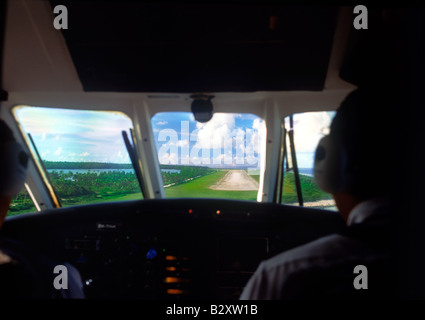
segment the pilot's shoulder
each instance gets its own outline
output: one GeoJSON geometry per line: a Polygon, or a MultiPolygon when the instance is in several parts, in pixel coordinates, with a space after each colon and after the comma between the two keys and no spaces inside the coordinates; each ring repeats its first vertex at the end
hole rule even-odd
{"type": "Polygon", "coordinates": [[[327,264],[337,260],[344,259],[347,255],[354,254],[359,250],[357,242],[341,234],[331,234],[308,243],[281,253],[261,263],[261,268],[265,271],[271,271],[274,269],[281,269],[282,272],[290,272],[291,270],[310,267],[313,263],[315,265],[322,264],[327,264]]]}

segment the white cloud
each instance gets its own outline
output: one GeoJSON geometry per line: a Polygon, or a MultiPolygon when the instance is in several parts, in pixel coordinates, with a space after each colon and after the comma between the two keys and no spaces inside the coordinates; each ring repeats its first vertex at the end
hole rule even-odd
{"type": "Polygon", "coordinates": [[[155,124],[159,126],[167,125],[169,123],[166,121],[159,121],[155,124]]]}
{"type": "Polygon", "coordinates": [[[233,114],[220,113],[218,114],[214,114],[213,118],[209,122],[205,123],[197,123],[197,143],[200,148],[225,148],[227,143],[231,143],[232,131],[235,127],[235,118],[238,116],[233,114]]]}
{"type": "Polygon", "coordinates": [[[308,113],[298,114],[294,116],[294,135],[295,145],[297,152],[314,152],[320,139],[322,138],[324,134],[328,133],[328,129],[330,125],[331,119],[329,113],[325,112],[310,112],[308,113]]]}
{"type": "Polygon", "coordinates": [[[78,156],[82,157],[86,157],[90,155],[91,154],[87,152],[83,152],[78,155],[78,156]]]}
{"type": "Polygon", "coordinates": [[[178,154],[174,153],[171,153],[165,152],[163,153],[158,155],[160,164],[178,164],[178,154]]]}
{"type": "Polygon", "coordinates": [[[184,140],[180,140],[177,142],[177,146],[180,147],[185,147],[189,146],[189,141],[186,139],[182,139],[184,140]]]}
{"type": "Polygon", "coordinates": [[[197,152],[191,152],[191,163],[196,158],[193,156],[199,155],[200,150],[211,150],[212,163],[217,164],[255,164],[259,163],[258,153],[262,151],[261,144],[266,131],[264,121],[260,119],[254,119],[252,128],[244,128],[236,126],[236,119],[244,117],[240,114],[228,114],[223,113],[215,115],[208,123],[197,123],[197,130],[191,133],[190,138],[191,142],[196,142],[193,148],[197,152]]]}
{"type": "Polygon", "coordinates": [[[62,147],[60,147],[53,153],[57,156],[61,156],[60,155],[62,151],[62,147]]]}
{"type": "Polygon", "coordinates": [[[223,160],[225,159],[225,155],[223,154],[220,154],[216,155],[213,159],[213,164],[223,164],[223,160]]]}
{"type": "Polygon", "coordinates": [[[254,119],[252,128],[257,130],[259,131],[264,130],[264,123],[262,119],[257,119],[259,118],[255,119],[254,119]]]}
{"type": "Polygon", "coordinates": [[[51,151],[47,150],[46,151],[41,153],[41,157],[43,158],[49,154],[51,153],[49,152],[51,151]]]}

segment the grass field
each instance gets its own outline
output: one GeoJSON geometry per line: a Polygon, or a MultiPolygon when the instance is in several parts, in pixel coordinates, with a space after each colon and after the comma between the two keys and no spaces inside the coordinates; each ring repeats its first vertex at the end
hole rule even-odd
{"type": "MultiPolygon", "coordinates": [[[[77,197],[72,201],[62,201],[62,207],[67,207],[77,205],[100,203],[119,201],[123,201],[138,200],[143,199],[142,193],[131,193],[133,194],[122,195],[122,194],[118,195],[114,195],[92,198],[94,197],[77,197]]],[[[20,210],[14,210],[13,208],[8,212],[8,216],[18,215],[24,213],[37,212],[35,206],[26,209],[20,210]]]]}
{"type": "Polygon", "coordinates": [[[260,179],[260,175],[250,175],[255,181],[259,183],[260,179]]]}
{"type": "Polygon", "coordinates": [[[257,191],[231,191],[213,190],[208,188],[218,182],[219,180],[225,176],[228,171],[227,169],[222,171],[216,172],[199,178],[189,182],[175,186],[169,187],[164,190],[167,198],[193,197],[194,198],[221,198],[232,199],[251,200],[255,201],[257,198],[257,191]]]}
{"type": "MultiPolygon", "coordinates": [[[[315,183],[313,177],[308,176],[304,175],[300,175],[300,181],[303,198],[305,202],[323,200],[328,200],[332,199],[331,194],[325,192],[319,189],[315,183]]],[[[295,183],[295,177],[293,172],[286,172],[284,178],[284,186],[282,194],[281,203],[297,203],[298,200],[295,183]]]]}
{"type": "MultiPolygon", "coordinates": [[[[257,201],[257,190],[243,191],[214,190],[209,188],[216,184],[227,174],[229,170],[220,170],[202,176],[191,181],[164,188],[166,198],[219,198],[257,201]]],[[[115,181],[112,180],[110,190],[108,189],[101,193],[83,195],[77,194],[73,194],[66,196],[62,196],[62,206],[65,207],[84,204],[144,199],[140,192],[134,192],[132,188],[118,192],[110,191],[113,190],[112,185],[115,181]]],[[[304,202],[326,200],[331,199],[331,195],[324,192],[319,189],[310,176],[301,175],[300,179],[304,202]]],[[[282,203],[291,204],[295,204],[298,202],[295,185],[294,176],[293,172],[286,172],[284,186],[282,197],[282,203]]],[[[18,203],[12,205],[8,215],[13,215],[36,211],[35,207],[31,204],[21,205],[18,203]]],[[[250,175],[255,181],[259,182],[260,175],[250,175]]],[[[24,196],[25,201],[30,201],[29,196],[24,196]]]]}
{"type": "Polygon", "coordinates": [[[103,196],[94,198],[92,197],[80,197],[78,198],[74,201],[62,202],[62,206],[65,207],[69,206],[76,205],[91,203],[99,203],[108,202],[121,201],[138,200],[143,199],[143,197],[141,193],[131,193],[133,194],[128,194],[124,195],[120,194],[112,194],[109,196],[103,196]]]}
{"type": "Polygon", "coordinates": [[[35,206],[31,206],[31,207],[24,209],[20,210],[16,210],[10,209],[7,214],[7,216],[10,216],[22,214],[26,213],[35,212],[37,211],[35,206]]]}

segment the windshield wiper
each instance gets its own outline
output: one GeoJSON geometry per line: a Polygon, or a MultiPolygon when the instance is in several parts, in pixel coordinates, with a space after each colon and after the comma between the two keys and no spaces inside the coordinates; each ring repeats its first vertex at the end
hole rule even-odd
{"type": "Polygon", "coordinates": [[[41,166],[42,170],[44,173],[45,178],[50,186],[51,186],[51,191],[53,192],[53,198],[51,192],[49,193],[53,203],[55,203],[57,208],[62,207],[62,205],[60,199],[52,182],[49,174],[39,153],[31,134],[29,132],[27,135],[31,144],[33,148],[39,164],[41,166]],[[53,199],[54,196],[55,199],[53,199]]]}
{"type": "Polygon", "coordinates": [[[275,198],[275,202],[277,203],[281,203],[282,201],[283,190],[284,184],[285,170],[284,166],[286,166],[288,172],[289,169],[288,164],[288,157],[286,147],[287,149],[286,142],[287,131],[283,122],[282,126],[281,143],[281,147],[279,161],[279,168],[276,183],[275,198]],[[286,161],[286,165],[285,164],[286,161]]]}
{"type": "Polygon", "coordinates": [[[122,133],[123,139],[132,164],[135,171],[138,182],[143,196],[145,196],[145,190],[142,175],[141,167],[139,166],[138,159],[135,149],[134,144],[134,134],[132,129],[130,129],[130,132],[132,136],[133,144],[133,146],[131,143],[128,137],[127,132],[123,130],[122,133]]]}
{"type": "Polygon", "coordinates": [[[302,193],[301,187],[300,178],[297,161],[295,150],[294,136],[293,119],[293,115],[291,115],[289,119],[290,121],[290,128],[288,132],[288,134],[290,145],[291,150],[292,166],[294,171],[295,183],[297,192],[298,200],[300,206],[304,206],[303,198],[302,193]]]}

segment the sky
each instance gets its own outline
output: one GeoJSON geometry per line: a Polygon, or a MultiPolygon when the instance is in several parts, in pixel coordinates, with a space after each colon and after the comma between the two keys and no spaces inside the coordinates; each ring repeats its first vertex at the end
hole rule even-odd
{"type": "MultiPolygon", "coordinates": [[[[298,165],[299,168],[313,168],[315,151],[319,140],[325,135],[329,134],[329,126],[335,114],[335,110],[330,112],[311,112],[295,114],[293,118],[294,126],[294,140],[298,165]]],[[[285,117],[285,127],[289,130],[289,117],[285,117]]]]}
{"type": "Polygon", "coordinates": [[[264,121],[256,115],[246,114],[215,113],[212,119],[206,123],[195,122],[193,116],[190,112],[157,113],[152,119],[152,125],[160,164],[182,164],[231,167],[260,167],[260,154],[265,133],[264,121]]]}
{"type": "Polygon", "coordinates": [[[131,163],[122,137],[122,130],[126,130],[129,135],[129,129],[132,128],[132,122],[125,114],[117,112],[88,111],[33,107],[23,107],[17,110],[17,117],[22,126],[25,133],[30,133],[43,160],[54,161],[71,161],[94,162],[123,163],[131,163]]]}
{"type": "MultiPolygon", "coordinates": [[[[216,113],[208,123],[200,123],[195,121],[192,114],[188,112],[167,112],[154,115],[151,121],[160,164],[202,165],[220,167],[244,167],[259,168],[266,130],[264,121],[256,115],[244,114],[216,113]]],[[[128,134],[132,124],[131,119],[121,112],[91,111],[36,107],[21,107],[15,113],[25,133],[30,133],[43,160],[124,163],[130,163],[121,133],[124,129],[128,134]]],[[[315,148],[320,138],[326,133],[332,117],[332,113],[322,112],[298,114],[294,116],[295,140],[299,168],[312,168],[315,148]]]]}
{"type": "MultiPolygon", "coordinates": [[[[172,113],[168,112],[156,114],[152,119],[152,123],[160,164],[187,164],[188,160],[192,164],[238,167],[245,166],[259,168],[263,144],[265,140],[266,130],[264,121],[256,115],[222,113],[214,114],[213,118],[205,124],[195,122],[191,113],[176,112],[172,113]],[[231,147],[226,149],[226,142],[231,147]],[[229,138],[234,141],[229,143],[229,138]]],[[[314,152],[321,137],[328,133],[328,129],[334,112],[312,112],[294,115],[295,139],[299,168],[313,168],[314,152]]]]}

